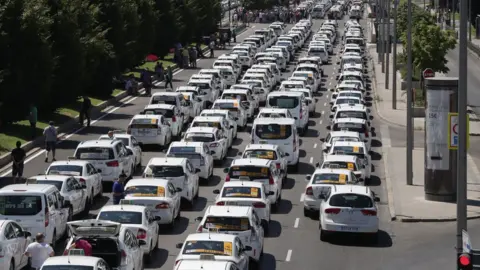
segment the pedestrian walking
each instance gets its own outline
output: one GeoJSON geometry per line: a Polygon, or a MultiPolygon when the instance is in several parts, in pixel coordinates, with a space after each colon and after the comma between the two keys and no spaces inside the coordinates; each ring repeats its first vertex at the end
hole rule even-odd
{"type": "Polygon", "coordinates": [[[114,205],[118,205],[120,202],[120,200],[124,199],[125,195],[124,184],[126,180],[127,177],[123,171],[119,176],[119,177],[114,183],[112,187],[112,195],[113,203],[114,205]]]}
{"type": "Polygon", "coordinates": [[[215,42],[212,40],[211,40],[209,45],[210,53],[210,58],[214,58],[214,54],[215,42]]]}
{"type": "Polygon", "coordinates": [[[163,81],[164,79],[164,72],[163,63],[161,62],[157,62],[155,67],[154,69],[156,74],[159,81],[163,81]]]}
{"type": "Polygon", "coordinates": [[[80,112],[79,119],[80,125],[83,126],[84,124],[84,117],[87,121],[87,127],[90,127],[90,115],[91,105],[92,107],[91,101],[87,96],[83,96],[83,100],[80,112]]]}
{"type": "Polygon", "coordinates": [[[172,85],[173,78],[173,74],[171,66],[168,66],[166,75],[165,80],[165,89],[167,89],[167,86],[170,85],[170,87],[173,91],[173,83],[172,85]]]}
{"type": "Polygon", "coordinates": [[[141,74],[141,80],[145,89],[146,95],[149,96],[151,95],[151,91],[152,85],[151,76],[148,70],[143,70],[141,74]]]}
{"type": "Polygon", "coordinates": [[[48,126],[44,129],[43,135],[45,136],[45,150],[46,148],[45,157],[45,162],[48,162],[48,157],[50,150],[52,153],[53,161],[56,161],[55,157],[57,137],[57,132],[53,121],[50,121],[48,126]]]}
{"type": "Polygon", "coordinates": [[[31,104],[30,107],[29,116],[29,120],[32,134],[32,138],[33,140],[36,136],[36,127],[38,115],[37,107],[33,104],[31,104]]]}
{"type": "Polygon", "coordinates": [[[28,245],[25,251],[24,255],[31,258],[31,270],[39,270],[47,259],[54,256],[54,251],[52,247],[47,243],[45,243],[45,235],[39,232],[36,236],[36,241],[28,245]]]}
{"type": "Polygon", "coordinates": [[[21,142],[17,140],[16,144],[16,148],[11,151],[12,165],[12,174],[14,182],[15,184],[17,179],[19,179],[23,177],[24,163],[25,157],[26,159],[26,154],[25,150],[21,148],[21,142]]]}
{"type": "Polygon", "coordinates": [[[204,58],[203,51],[201,47],[200,43],[197,42],[196,44],[196,48],[197,54],[198,55],[197,58],[204,58]]]}
{"type": "Polygon", "coordinates": [[[195,47],[191,47],[190,52],[191,52],[190,57],[191,61],[191,65],[194,69],[195,68],[197,67],[197,63],[195,62],[197,62],[198,54],[197,49],[195,47]]]}

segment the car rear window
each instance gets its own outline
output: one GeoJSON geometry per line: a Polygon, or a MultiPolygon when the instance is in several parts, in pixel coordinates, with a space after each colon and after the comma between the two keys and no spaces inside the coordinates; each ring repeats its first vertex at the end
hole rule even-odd
{"type": "Polygon", "coordinates": [[[222,193],[222,197],[227,198],[261,198],[261,191],[259,188],[242,186],[237,186],[239,187],[226,187],[224,188],[222,193]]]}
{"type": "Polygon", "coordinates": [[[270,150],[258,149],[254,149],[250,150],[246,150],[244,153],[243,157],[246,158],[256,158],[272,160],[277,160],[277,156],[275,151],[270,150]]]}
{"type": "Polygon", "coordinates": [[[270,175],[270,171],[268,167],[252,166],[232,166],[229,170],[229,176],[233,178],[245,177],[249,177],[251,179],[249,180],[262,179],[269,178],[270,175]]]}
{"type": "Polygon", "coordinates": [[[339,169],[344,169],[355,170],[355,163],[351,162],[337,161],[328,161],[330,162],[325,162],[323,163],[322,168],[339,169]]]}
{"type": "Polygon", "coordinates": [[[155,95],[157,96],[153,96],[151,104],[163,104],[176,105],[176,101],[177,97],[173,96],[159,95],[155,95]]]}
{"type": "Polygon", "coordinates": [[[179,177],[184,176],[184,170],[182,166],[149,166],[152,172],[152,174],[154,178],[171,177],[179,177]]]}
{"type": "Polygon", "coordinates": [[[341,111],[337,114],[336,118],[357,118],[367,120],[366,117],[367,119],[366,113],[361,111],[341,111]]]}
{"type": "Polygon", "coordinates": [[[329,203],[331,206],[338,207],[360,208],[370,208],[374,206],[373,202],[371,198],[367,196],[358,194],[335,194],[330,198],[329,203]]]}
{"type": "Polygon", "coordinates": [[[262,125],[263,124],[259,124],[255,126],[255,135],[261,139],[278,140],[288,139],[292,134],[292,126],[290,125],[267,124],[262,125]]]}
{"type": "Polygon", "coordinates": [[[0,215],[9,216],[29,216],[39,214],[42,210],[42,203],[41,196],[27,195],[0,195],[0,215]]]}
{"type": "Polygon", "coordinates": [[[197,154],[196,149],[195,147],[191,147],[185,146],[187,147],[183,147],[177,146],[179,147],[171,147],[169,150],[168,156],[171,157],[180,157],[190,159],[202,159],[202,157],[198,152],[197,154]]]}
{"type": "Polygon", "coordinates": [[[363,124],[357,123],[335,123],[333,126],[333,131],[351,131],[361,133],[365,133],[366,129],[366,128],[363,124]]]}
{"type": "Polygon", "coordinates": [[[214,142],[215,140],[214,134],[208,133],[187,133],[185,136],[184,141],[189,142],[214,142]]]}
{"type": "Polygon", "coordinates": [[[224,241],[200,240],[195,241],[186,241],[183,248],[183,254],[188,255],[193,255],[210,254],[217,255],[232,256],[232,242],[224,241]]]}
{"type": "Polygon", "coordinates": [[[145,109],[144,112],[147,115],[162,115],[166,118],[171,118],[175,115],[174,114],[173,110],[169,109],[145,109]]]}
{"type": "Polygon", "coordinates": [[[141,197],[142,196],[156,196],[160,194],[158,193],[163,193],[162,196],[164,196],[165,191],[163,187],[155,186],[130,186],[125,188],[125,194],[130,195],[141,197]]]}
{"type": "Polygon", "coordinates": [[[299,98],[297,97],[281,96],[277,96],[279,97],[270,97],[268,100],[270,108],[271,107],[276,107],[280,108],[291,109],[296,108],[299,104],[299,98]]]}
{"type": "Polygon", "coordinates": [[[104,211],[100,212],[97,218],[99,220],[104,220],[116,222],[123,224],[142,224],[142,213],[140,212],[132,212],[121,210],[123,211],[104,211]]]}
{"type": "Polygon", "coordinates": [[[112,148],[100,147],[82,147],[77,149],[75,156],[77,159],[86,160],[108,160],[113,159],[115,158],[113,149],[112,148]]]}
{"type": "Polygon", "coordinates": [[[336,105],[345,104],[360,104],[360,100],[359,99],[351,98],[338,98],[335,103],[336,105]]]}
{"type": "Polygon", "coordinates": [[[192,127],[207,127],[220,128],[220,124],[219,122],[207,121],[194,121],[194,124],[193,122],[192,127]]]}
{"type": "Polygon", "coordinates": [[[133,119],[130,125],[130,128],[133,129],[157,129],[158,127],[158,119],[154,118],[139,118],[137,119],[133,119]]]}
{"type": "Polygon", "coordinates": [[[275,118],[273,117],[280,118],[286,118],[287,116],[285,114],[281,113],[261,113],[260,116],[262,118],[275,118]]]}
{"type": "Polygon", "coordinates": [[[52,175],[61,175],[78,176],[82,176],[83,168],[82,166],[70,165],[53,165],[48,168],[47,174],[52,175]]]}
{"type": "Polygon", "coordinates": [[[211,230],[211,229],[216,230],[220,232],[225,231],[245,231],[250,230],[250,223],[248,218],[244,217],[226,217],[214,216],[210,216],[205,219],[204,228],[211,230]]]}
{"type": "Polygon", "coordinates": [[[314,175],[312,183],[315,184],[344,184],[348,180],[348,176],[346,174],[330,173],[320,173],[314,175]]]}

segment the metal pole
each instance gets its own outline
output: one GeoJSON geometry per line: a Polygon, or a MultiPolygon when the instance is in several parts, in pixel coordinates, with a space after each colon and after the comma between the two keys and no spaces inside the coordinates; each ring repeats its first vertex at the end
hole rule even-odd
{"type": "Polygon", "coordinates": [[[468,3],[468,13],[469,11],[468,20],[468,32],[469,40],[471,43],[472,37],[472,20],[471,16],[472,17],[471,13],[472,9],[471,0],[469,0],[468,3]]]}
{"type": "Polygon", "coordinates": [[[390,18],[391,5],[390,4],[391,0],[387,0],[387,17],[386,22],[387,20],[387,25],[386,46],[386,61],[385,84],[385,88],[388,89],[389,89],[389,71],[390,59],[391,42],[390,34],[391,36],[390,29],[391,29],[390,18]]]}
{"type": "Polygon", "coordinates": [[[467,199],[467,141],[468,137],[467,130],[467,77],[467,41],[467,32],[468,0],[460,0],[459,51],[459,77],[458,100],[458,121],[459,131],[457,157],[457,249],[460,253],[462,250],[462,230],[467,230],[467,207],[466,203],[467,199]]]}
{"type": "Polygon", "coordinates": [[[384,15],[385,15],[385,0],[381,0],[382,5],[381,3],[382,10],[381,8],[382,15],[381,13],[382,18],[381,23],[381,41],[380,39],[381,45],[381,70],[383,74],[385,71],[385,46],[385,21],[386,19],[384,15]]]}
{"type": "Polygon", "coordinates": [[[407,185],[413,185],[413,159],[412,155],[413,145],[413,137],[412,114],[412,78],[413,74],[412,59],[412,0],[408,0],[407,23],[407,117],[407,156],[407,163],[406,167],[407,173],[406,172],[407,180],[407,185]]]}
{"type": "Polygon", "coordinates": [[[455,24],[456,6],[456,0],[452,0],[452,13],[451,11],[452,20],[451,24],[452,26],[452,30],[455,31],[456,23],[455,24]]]}
{"type": "Polygon", "coordinates": [[[394,11],[393,17],[394,15],[393,30],[393,52],[392,50],[393,56],[393,68],[392,66],[393,71],[392,82],[392,108],[395,109],[397,108],[396,94],[397,90],[397,33],[396,35],[397,27],[397,1],[399,0],[394,0],[394,6],[393,13],[394,11]]]}
{"type": "Polygon", "coordinates": [[[231,14],[231,1],[229,0],[228,3],[229,12],[228,10],[229,22],[229,28],[231,28],[231,19],[232,21],[231,14]]]}

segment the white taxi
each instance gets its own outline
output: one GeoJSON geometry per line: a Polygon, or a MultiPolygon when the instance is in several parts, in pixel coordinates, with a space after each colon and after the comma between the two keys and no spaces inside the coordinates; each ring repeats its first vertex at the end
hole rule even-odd
{"type": "MultiPolygon", "coordinates": [[[[209,111],[221,111],[225,110],[229,111],[234,120],[236,124],[233,124],[230,117],[228,119],[231,125],[244,129],[246,128],[248,119],[248,114],[247,110],[248,108],[234,100],[225,100],[219,99],[215,101],[212,107],[212,110],[203,110],[200,116],[219,116],[209,111]]],[[[234,130],[234,139],[237,135],[237,130],[234,130]]]]}
{"type": "Polygon", "coordinates": [[[101,208],[97,216],[97,221],[107,221],[118,222],[124,227],[132,231],[136,236],[137,240],[146,242],[146,244],[141,246],[144,255],[147,256],[147,260],[152,261],[154,258],[158,243],[158,226],[157,221],[159,221],[160,217],[152,215],[151,211],[144,206],[134,205],[108,205],[101,208]]]}
{"type": "Polygon", "coordinates": [[[330,189],[332,185],[344,185],[349,183],[354,184],[358,182],[355,176],[350,170],[346,169],[321,169],[317,168],[312,175],[308,174],[306,175],[305,180],[307,183],[303,196],[304,212],[304,216],[307,217],[314,216],[318,214],[319,209],[321,201],[318,197],[322,194],[325,194],[330,189]]]}
{"type": "Polygon", "coordinates": [[[212,152],[209,148],[207,143],[203,142],[190,142],[183,141],[179,142],[172,142],[166,154],[167,157],[175,157],[188,158],[191,162],[195,169],[201,169],[198,173],[200,179],[203,179],[206,183],[212,178],[213,172],[214,163],[213,161],[212,152]]]}
{"type": "Polygon", "coordinates": [[[114,139],[122,141],[123,143],[127,148],[128,149],[132,150],[135,162],[135,166],[137,167],[141,167],[142,161],[142,150],[139,143],[136,138],[132,135],[128,134],[124,131],[120,130],[113,130],[113,137],[111,137],[107,134],[103,135],[100,136],[98,140],[110,140],[114,139]]]}
{"type": "Polygon", "coordinates": [[[239,102],[245,108],[246,108],[248,118],[252,118],[259,107],[259,104],[253,94],[250,90],[243,90],[238,89],[232,90],[228,89],[230,90],[225,90],[222,94],[221,99],[226,100],[233,100],[239,102]]]}
{"type": "Polygon", "coordinates": [[[276,167],[280,172],[283,182],[287,177],[288,163],[287,158],[289,154],[282,151],[278,145],[270,144],[250,144],[245,147],[244,152],[238,155],[245,159],[248,158],[253,158],[266,159],[274,161],[276,167]]]}
{"type": "Polygon", "coordinates": [[[98,257],[88,256],[76,255],[74,256],[56,256],[48,258],[43,264],[39,270],[46,270],[69,269],[79,269],[100,270],[104,270],[109,269],[109,264],[103,259],[98,257]]]}
{"type": "Polygon", "coordinates": [[[270,191],[274,192],[268,198],[272,206],[272,210],[276,211],[281,201],[282,193],[282,185],[283,183],[280,172],[273,161],[265,159],[253,158],[247,158],[243,159],[237,159],[233,160],[230,167],[223,170],[227,174],[224,182],[237,181],[251,181],[263,183],[266,189],[266,193],[270,194],[270,191]]]}
{"type": "Polygon", "coordinates": [[[369,187],[352,185],[335,186],[325,195],[321,197],[322,201],[320,205],[320,220],[319,224],[321,241],[327,241],[332,233],[361,233],[371,236],[370,240],[374,245],[378,239],[379,224],[378,211],[376,203],[380,201],[374,194],[369,187]]]}
{"type": "Polygon", "coordinates": [[[204,107],[204,103],[202,99],[199,96],[199,89],[198,87],[188,86],[184,86],[178,87],[176,91],[181,93],[186,101],[190,101],[191,103],[191,108],[189,118],[190,122],[194,117],[199,115],[201,111],[204,107]],[[190,88],[196,89],[191,91],[190,91],[182,89],[182,88],[183,87],[190,88]],[[178,91],[180,90],[178,89],[182,90],[184,91],[178,91]]]}
{"type": "Polygon", "coordinates": [[[357,157],[358,162],[361,164],[362,168],[363,176],[364,181],[365,179],[365,184],[368,184],[371,176],[371,170],[372,166],[371,157],[366,146],[364,142],[355,142],[341,141],[337,141],[332,144],[328,153],[324,153],[324,157],[327,155],[351,155],[357,157]]]}
{"type": "Polygon", "coordinates": [[[159,115],[163,116],[164,121],[166,122],[170,129],[173,137],[179,137],[182,131],[184,124],[190,115],[190,111],[186,117],[177,107],[177,106],[169,104],[150,104],[145,107],[141,114],[150,115],[159,115]]]}
{"type": "Polygon", "coordinates": [[[147,207],[153,218],[157,218],[157,223],[161,225],[168,224],[171,229],[174,228],[176,219],[180,217],[181,196],[178,194],[183,190],[174,187],[170,180],[162,179],[146,179],[136,178],[136,179],[129,180],[125,186],[125,199],[121,200],[120,204],[125,205],[138,205],[147,207]]]}
{"type": "Polygon", "coordinates": [[[71,218],[75,215],[84,214],[88,214],[89,209],[91,206],[89,197],[88,199],[86,188],[87,188],[85,183],[80,183],[75,177],[66,175],[39,175],[31,177],[26,180],[28,184],[52,185],[56,187],[59,191],[61,196],[63,196],[66,202],[68,202],[72,205],[69,209],[69,217],[71,218]]]}
{"type": "Polygon", "coordinates": [[[289,118],[293,119],[293,117],[290,113],[288,109],[284,108],[261,108],[258,114],[257,118],[289,118]]]}
{"type": "Polygon", "coordinates": [[[187,261],[189,260],[180,261],[174,268],[174,270],[238,270],[243,268],[238,268],[234,262],[220,261],[216,261],[214,255],[204,255],[201,260],[195,260],[187,261]]]}
{"type": "Polygon", "coordinates": [[[231,147],[233,143],[234,133],[233,135],[234,127],[234,126],[229,123],[224,117],[212,117],[198,116],[196,117],[195,117],[190,126],[191,127],[212,127],[221,130],[227,141],[227,149],[231,147]]]}
{"type": "Polygon", "coordinates": [[[103,190],[102,179],[101,175],[90,162],[86,161],[76,160],[69,160],[65,161],[56,161],[52,162],[45,172],[46,175],[57,175],[72,176],[76,178],[80,183],[80,184],[84,183],[86,186],[87,195],[89,199],[89,203],[92,204],[95,197],[102,196],[103,190]]]}
{"type": "Polygon", "coordinates": [[[326,138],[322,138],[321,141],[323,142],[322,145],[322,151],[324,152],[328,152],[333,143],[337,141],[344,141],[359,142],[361,141],[360,136],[358,132],[348,131],[333,131],[328,134],[326,138]]]}
{"type": "Polygon", "coordinates": [[[319,163],[315,164],[317,168],[328,169],[326,168],[335,169],[348,169],[354,173],[359,182],[363,182],[365,178],[365,170],[364,166],[357,157],[348,155],[343,155],[337,154],[339,155],[327,155],[324,159],[321,168],[319,163]]]}
{"type": "MultiPolygon", "coordinates": [[[[245,118],[245,114],[243,110],[238,110],[218,109],[214,108],[217,107],[221,107],[219,106],[215,106],[215,102],[214,104],[213,109],[209,109],[203,110],[199,116],[214,117],[222,117],[226,119],[230,125],[233,125],[233,131],[234,139],[236,139],[238,134],[238,122],[237,124],[238,119],[239,118],[234,115],[240,115],[245,118]]],[[[217,99],[216,104],[217,102],[222,100],[218,100],[217,99]]]]}
{"type": "Polygon", "coordinates": [[[254,207],[256,213],[260,219],[263,228],[266,234],[268,231],[271,214],[271,207],[268,198],[269,195],[273,195],[272,191],[267,193],[263,183],[248,181],[250,182],[240,181],[235,181],[231,182],[225,182],[221,190],[216,189],[212,192],[217,195],[214,203],[219,206],[227,205],[228,206],[234,205],[235,206],[250,206],[254,207]]]}
{"type": "Polygon", "coordinates": [[[127,133],[133,135],[137,139],[139,143],[145,145],[152,144],[159,145],[163,147],[167,146],[172,140],[172,132],[169,124],[167,120],[161,115],[135,115],[130,122],[128,126],[127,133]]]}
{"type": "Polygon", "coordinates": [[[230,234],[238,236],[244,245],[252,247],[252,250],[246,252],[257,266],[263,253],[264,239],[264,231],[260,220],[255,212],[254,208],[250,206],[220,206],[214,205],[207,208],[203,217],[198,217],[196,220],[200,222],[196,233],[204,233],[208,235],[213,232],[216,233],[230,234]]]}
{"type": "Polygon", "coordinates": [[[321,80],[320,78],[317,79],[312,71],[294,71],[291,77],[302,78],[306,78],[312,92],[316,92],[318,91],[320,86],[321,80]]]}
{"type": "Polygon", "coordinates": [[[213,157],[214,161],[222,162],[226,158],[228,150],[228,146],[227,141],[221,130],[211,127],[192,127],[186,131],[182,142],[202,142],[206,144],[210,151],[209,152],[213,157]]]}
{"type": "Polygon", "coordinates": [[[170,180],[176,189],[179,188],[183,191],[180,192],[181,197],[188,202],[188,207],[193,207],[194,201],[198,197],[199,187],[199,178],[198,174],[200,170],[195,168],[187,158],[157,157],[150,159],[143,174],[143,178],[161,178],[170,180]]]}
{"type": "Polygon", "coordinates": [[[22,269],[28,265],[29,259],[28,257],[24,255],[27,246],[32,242],[31,233],[25,230],[16,222],[12,220],[0,220],[0,269],[11,270],[18,270],[22,269]]]}
{"type": "Polygon", "coordinates": [[[307,88],[303,88],[299,89],[295,88],[296,89],[292,89],[289,91],[296,92],[300,92],[304,94],[305,100],[307,104],[308,108],[309,116],[314,116],[314,115],[316,111],[316,103],[318,102],[318,98],[313,98],[312,92],[311,90],[307,88]]]}
{"type": "Polygon", "coordinates": [[[249,270],[249,263],[250,257],[246,252],[252,250],[252,247],[244,245],[238,236],[218,233],[211,233],[209,234],[199,233],[188,235],[185,241],[176,245],[177,248],[181,249],[175,260],[174,270],[179,263],[185,261],[212,261],[210,260],[221,261],[234,262],[240,270],[249,270]]]}

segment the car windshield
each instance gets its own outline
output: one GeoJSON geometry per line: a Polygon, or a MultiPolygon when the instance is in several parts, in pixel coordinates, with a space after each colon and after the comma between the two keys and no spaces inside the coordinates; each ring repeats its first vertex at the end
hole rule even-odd
{"type": "Polygon", "coordinates": [[[372,208],[374,204],[371,198],[367,196],[358,194],[335,194],[330,198],[329,203],[331,206],[338,207],[359,208],[372,208]]]}
{"type": "Polygon", "coordinates": [[[100,147],[82,147],[77,149],[75,156],[77,159],[86,160],[108,160],[113,159],[115,158],[114,153],[112,148],[100,147]]]}
{"type": "Polygon", "coordinates": [[[250,223],[248,218],[244,217],[226,217],[214,216],[210,216],[206,218],[203,228],[211,230],[209,229],[218,230],[219,232],[232,231],[245,231],[250,230],[250,223]]]}
{"type": "Polygon", "coordinates": [[[126,195],[139,196],[155,196],[159,195],[164,196],[165,192],[163,187],[155,186],[130,186],[125,188],[125,193],[126,195]],[[161,194],[158,193],[163,193],[161,194]]]}
{"type": "Polygon", "coordinates": [[[56,187],[59,191],[62,189],[63,181],[53,180],[36,180],[36,182],[34,183],[39,184],[52,185],[56,187]]]}
{"type": "Polygon", "coordinates": [[[271,150],[257,149],[252,149],[250,150],[246,150],[243,155],[243,158],[256,158],[272,160],[277,160],[277,156],[275,151],[271,150]]]}
{"type": "Polygon", "coordinates": [[[142,224],[142,213],[140,212],[130,212],[122,210],[123,211],[104,211],[100,212],[97,218],[97,220],[104,220],[116,222],[123,224],[142,224]]]}
{"type": "Polygon", "coordinates": [[[184,170],[182,166],[150,166],[149,168],[151,169],[153,177],[155,178],[170,177],[182,177],[185,175],[184,170]]]}
{"type": "Polygon", "coordinates": [[[252,166],[231,166],[229,170],[229,176],[232,178],[236,179],[242,177],[246,177],[250,179],[251,180],[264,179],[268,179],[270,175],[270,171],[268,167],[252,166]]]}
{"type": "Polygon", "coordinates": [[[35,215],[42,211],[42,201],[41,196],[12,195],[0,195],[0,215],[9,216],[30,216],[35,215]]]}
{"type": "Polygon", "coordinates": [[[280,96],[274,96],[276,97],[271,97],[268,99],[268,103],[270,107],[276,107],[280,108],[291,109],[296,108],[299,104],[299,99],[298,97],[280,96]]]}
{"type": "Polygon", "coordinates": [[[260,114],[260,118],[286,118],[287,116],[283,113],[266,113],[264,112],[260,114]]]}
{"type": "Polygon", "coordinates": [[[222,193],[222,197],[227,198],[261,198],[261,191],[259,188],[253,187],[242,186],[238,186],[236,187],[226,187],[224,188],[222,193]]]}
{"type": "Polygon", "coordinates": [[[82,166],[74,165],[53,165],[48,168],[47,174],[50,175],[61,175],[78,176],[82,176],[83,168],[82,166]]]}
{"type": "Polygon", "coordinates": [[[289,138],[292,134],[292,126],[290,125],[267,124],[266,124],[259,124],[255,126],[255,133],[258,138],[262,139],[277,140],[281,140],[289,138]]]}
{"type": "Polygon", "coordinates": [[[94,270],[94,267],[92,266],[74,265],[70,265],[71,264],[67,265],[47,265],[49,266],[43,265],[41,269],[44,270],[94,270]]]}
{"type": "Polygon", "coordinates": [[[187,133],[185,136],[184,141],[189,142],[214,142],[215,140],[214,134],[210,133],[187,133]]]}
{"type": "Polygon", "coordinates": [[[174,115],[174,111],[171,109],[145,109],[144,112],[147,115],[162,115],[166,118],[172,118],[174,115]]]}
{"type": "Polygon", "coordinates": [[[314,175],[312,183],[315,184],[343,184],[347,181],[348,177],[346,174],[330,173],[320,173],[314,175]]]}
{"type": "Polygon", "coordinates": [[[359,138],[355,137],[338,136],[337,136],[331,138],[331,142],[329,143],[333,143],[338,141],[353,142],[358,142],[360,141],[359,138]]]}
{"type": "Polygon", "coordinates": [[[220,124],[219,122],[207,121],[194,121],[191,127],[207,127],[220,128],[220,124]]]}
{"type": "Polygon", "coordinates": [[[359,123],[335,123],[333,126],[333,131],[350,131],[357,132],[361,134],[365,133],[366,129],[364,125],[359,123]]]}
{"type": "Polygon", "coordinates": [[[367,118],[366,113],[361,111],[340,111],[339,113],[338,111],[336,118],[356,118],[368,120],[365,118],[367,118]]]}
{"type": "Polygon", "coordinates": [[[232,249],[232,242],[217,241],[209,240],[197,240],[195,241],[186,241],[184,245],[182,254],[189,255],[193,255],[210,254],[224,256],[233,256],[232,249]]]}

